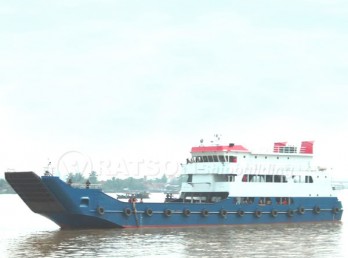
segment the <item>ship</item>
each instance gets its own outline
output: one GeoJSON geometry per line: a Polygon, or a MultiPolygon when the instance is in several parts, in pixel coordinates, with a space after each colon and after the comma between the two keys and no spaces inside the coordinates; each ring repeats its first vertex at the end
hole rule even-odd
{"type": "Polygon", "coordinates": [[[183,178],[179,197],[166,198],[161,202],[141,202],[135,198],[130,200],[119,200],[88,184],[83,187],[77,187],[49,173],[40,176],[31,171],[25,172],[6,172],[5,177],[7,181],[31,210],[53,221],[62,229],[119,228],[172,227],[214,226],[225,225],[288,223],[317,222],[338,222],[342,219],[343,208],[332,182],[330,171],[313,165],[313,141],[303,141],[296,145],[285,142],[277,142],[270,146],[269,151],[258,152],[252,151],[241,145],[230,143],[223,145],[214,142],[206,145],[202,142],[191,149],[191,155],[181,166],[181,174],[183,178]]]}

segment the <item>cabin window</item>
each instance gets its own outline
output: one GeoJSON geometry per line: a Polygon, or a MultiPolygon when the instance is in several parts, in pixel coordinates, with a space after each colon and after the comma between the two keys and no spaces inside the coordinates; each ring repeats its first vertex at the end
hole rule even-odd
{"type": "Polygon", "coordinates": [[[249,181],[252,182],[265,182],[264,175],[251,175],[251,179],[249,176],[249,181]]]}
{"type": "Polygon", "coordinates": [[[266,175],[266,182],[273,182],[273,176],[271,175],[266,175]]]}
{"type": "Polygon", "coordinates": [[[313,183],[313,179],[312,176],[305,176],[305,182],[308,183],[313,183]]]}
{"type": "Polygon", "coordinates": [[[294,183],[313,183],[313,179],[312,176],[306,176],[302,177],[298,175],[294,176],[292,176],[292,179],[294,183]]]}
{"type": "Polygon", "coordinates": [[[218,157],[220,162],[225,162],[225,157],[223,155],[219,155],[218,157]]]}
{"type": "Polygon", "coordinates": [[[285,183],[287,182],[287,180],[285,176],[278,175],[274,175],[274,182],[278,182],[285,183]]]}
{"type": "Polygon", "coordinates": [[[238,162],[237,161],[237,157],[235,156],[229,156],[229,162],[234,163],[238,162]]]}
{"type": "Polygon", "coordinates": [[[188,183],[191,183],[192,181],[192,179],[193,175],[191,174],[189,174],[187,180],[188,183]]]}
{"type": "Polygon", "coordinates": [[[208,160],[207,156],[203,156],[202,159],[203,157],[203,162],[208,162],[208,160]]]}
{"type": "Polygon", "coordinates": [[[248,174],[244,174],[242,178],[242,182],[272,182],[283,183],[287,183],[287,179],[286,176],[282,175],[260,175],[248,174]]]}
{"type": "Polygon", "coordinates": [[[274,182],[281,182],[281,177],[279,175],[275,175],[274,178],[274,182]]]}
{"type": "Polygon", "coordinates": [[[208,160],[209,162],[213,162],[213,157],[212,156],[208,156],[208,160]]]}
{"type": "Polygon", "coordinates": [[[236,174],[230,174],[228,175],[227,176],[227,181],[230,182],[235,182],[235,180],[236,174]]]}
{"type": "Polygon", "coordinates": [[[181,198],[182,198],[184,202],[194,203],[209,202],[209,203],[213,202],[217,202],[227,198],[228,196],[228,192],[183,192],[180,197],[181,198]]]}
{"type": "Polygon", "coordinates": [[[248,175],[248,180],[246,181],[251,182],[252,182],[253,175],[248,175]]]}
{"type": "Polygon", "coordinates": [[[280,146],[279,152],[282,153],[297,153],[297,147],[291,146],[282,146],[281,148],[280,146]]]}
{"type": "Polygon", "coordinates": [[[223,174],[219,175],[215,175],[215,182],[235,182],[235,177],[238,175],[234,174],[221,175],[223,174]]]}
{"type": "Polygon", "coordinates": [[[218,162],[218,158],[215,154],[213,157],[213,161],[216,162],[218,162]]]}

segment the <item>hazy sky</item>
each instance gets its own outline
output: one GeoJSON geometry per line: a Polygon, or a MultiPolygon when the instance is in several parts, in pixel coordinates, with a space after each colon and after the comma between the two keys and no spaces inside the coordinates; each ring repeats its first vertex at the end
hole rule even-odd
{"type": "Polygon", "coordinates": [[[78,1],[0,1],[0,178],[5,170],[33,170],[40,173],[50,160],[56,172],[62,157],[83,156],[95,170],[118,169],[126,164],[143,168],[140,174],[152,174],[155,166],[174,169],[176,162],[184,162],[192,145],[198,145],[201,137],[209,141],[214,133],[223,134],[224,143],[235,142],[249,148],[262,145],[269,147],[276,141],[314,140],[318,160],[326,166],[337,168],[335,174],[348,176],[348,50],[348,2],[343,0],[259,1],[78,1]]]}

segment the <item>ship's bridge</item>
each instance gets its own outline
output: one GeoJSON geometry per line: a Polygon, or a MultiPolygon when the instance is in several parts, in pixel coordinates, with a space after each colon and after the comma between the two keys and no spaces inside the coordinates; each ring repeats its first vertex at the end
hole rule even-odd
{"type": "Polygon", "coordinates": [[[280,142],[274,143],[273,151],[259,152],[252,152],[243,146],[231,143],[227,145],[206,146],[192,147],[191,152],[193,158],[187,159],[187,165],[183,165],[183,174],[229,174],[232,172],[237,172],[243,169],[251,170],[256,169],[264,171],[265,169],[274,171],[278,170],[285,171],[295,170],[299,171],[304,170],[308,170],[311,166],[313,150],[313,142],[305,141],[301,143],[301,147],[297,147],[293,145],[289,145],[285,142],[280,142]]]}
{"type": "Polygon", "coordinates": [[[206,146],[192,147],[191,153],[192,157],[191,161],[194,162],[237,162],[237,157],[232,153],[250,153],[248,149],[247,149],[241,145],[235,145],[231,143],[227,146],[206,146]]]}

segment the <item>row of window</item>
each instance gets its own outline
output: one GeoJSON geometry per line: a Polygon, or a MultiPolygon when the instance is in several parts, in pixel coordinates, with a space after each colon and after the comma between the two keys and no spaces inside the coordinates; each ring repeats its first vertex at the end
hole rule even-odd
{"type": "MultiPolygon", "coordinates": [[[[229,196],[227,192],[183,192],[180,197],[180,198],[175,201],[180,202],[189,202],[194,203],[199,202],[217,202],[225,199],[229,196]]],[[[232,202],[237,205],[248,205],[256,203],[261,206],[265,206],[274,204],[281,205],[290,205],[294,203],[293,198],[287,197],[235,197],[232,202]]]]}
{"type": "Polygon", "coordinates": [[[285,197],[257,197],[259,198],[249,197],[235,197],[234,199],[234,203],[237,204],[252,204],[255,202],[255,198],[257,201],[258,205],[264,206],[268,205],[272,205],[274,202],[278,205],[289,205],[294,203],[293,198],[285,197]]]}
{"type": "Polygon", "coordinates": [[[176,201],[183,202],[199,203],[204,202],[211,203],[220,201],[226,199],[228,196],[228,192],[182,192],[180,198],[176,201]]]}
{"type": "Polygon", "coordinates": [[[242,178],[242,182],[273,182],[286,183],[287,181],[286,176],[282,175],[262,175],[245,174],[242,178]]]}
{"type": "Polygon", "coordinates": [[[235,156],[214,155],[213,155],[210,155],[206,156],[195,156],[190,159],[192,160],[187,159],[187,163],[191,163],[196,162],[200,163],[201,162],[225,162],[236,163],[237,161],[237,157],[235,156]]]}
{"type": "MultiPolygon", "coordinates": [[[[283,175],[260,175],[248,174],[244,174],[242,178],[242,182],[269,182],[274,183],[272,182],[279,183],[287,183],[288,181],[288,179],[283,175]]],[[[294,183],[313,183],[313,179],[312,176],[305,176],[295,175],[297,176],[292,176],[291,179],[294,183]]]]}
{"type": "MultiPolygon", "coordinates": [[[[248,174],[244,174],[242,178],[242,182],[260,182],[281,183],[287,183],[288,181],[287,177],[283,175],[262,175],[248,174]]],[[[237,174],[216,174],[214,177],[214,181],[217,182],[235,182],[237,174]]],[[[313,180],[312,176],[305,176],[295,175],[291,177],[292,182],[297,183],[313,183],[313,180]]],[[[188,183],[192,183],[193,178],[193,174],[188,174],[187,177],[187,181],[188,183]]]]}
{"type": "MultiPolygon", "coordinates": [[[[237,157],[235,156],[214,155],[208,155],[206,156],[195,156],[190,159],[187,159],[187,163],[191,163],[212,162],[225,162],[236,163],[237,161],[237,157]]],[[[257,159],[258,157],[260,158],[263,156],[256,156],[255,154],[254,158],[257,159]]],[[[264,156],[265,159],[269,158],[267,157],[269,156],[264,156]]],[[[242,158],[246,158],[245,154],[242,158]]],[[[279,159],[280,157],[278,156],[275,158],[279,159]]],[[[290,157],[285,157],[288,159],[290,159],[290,157]]]]}

